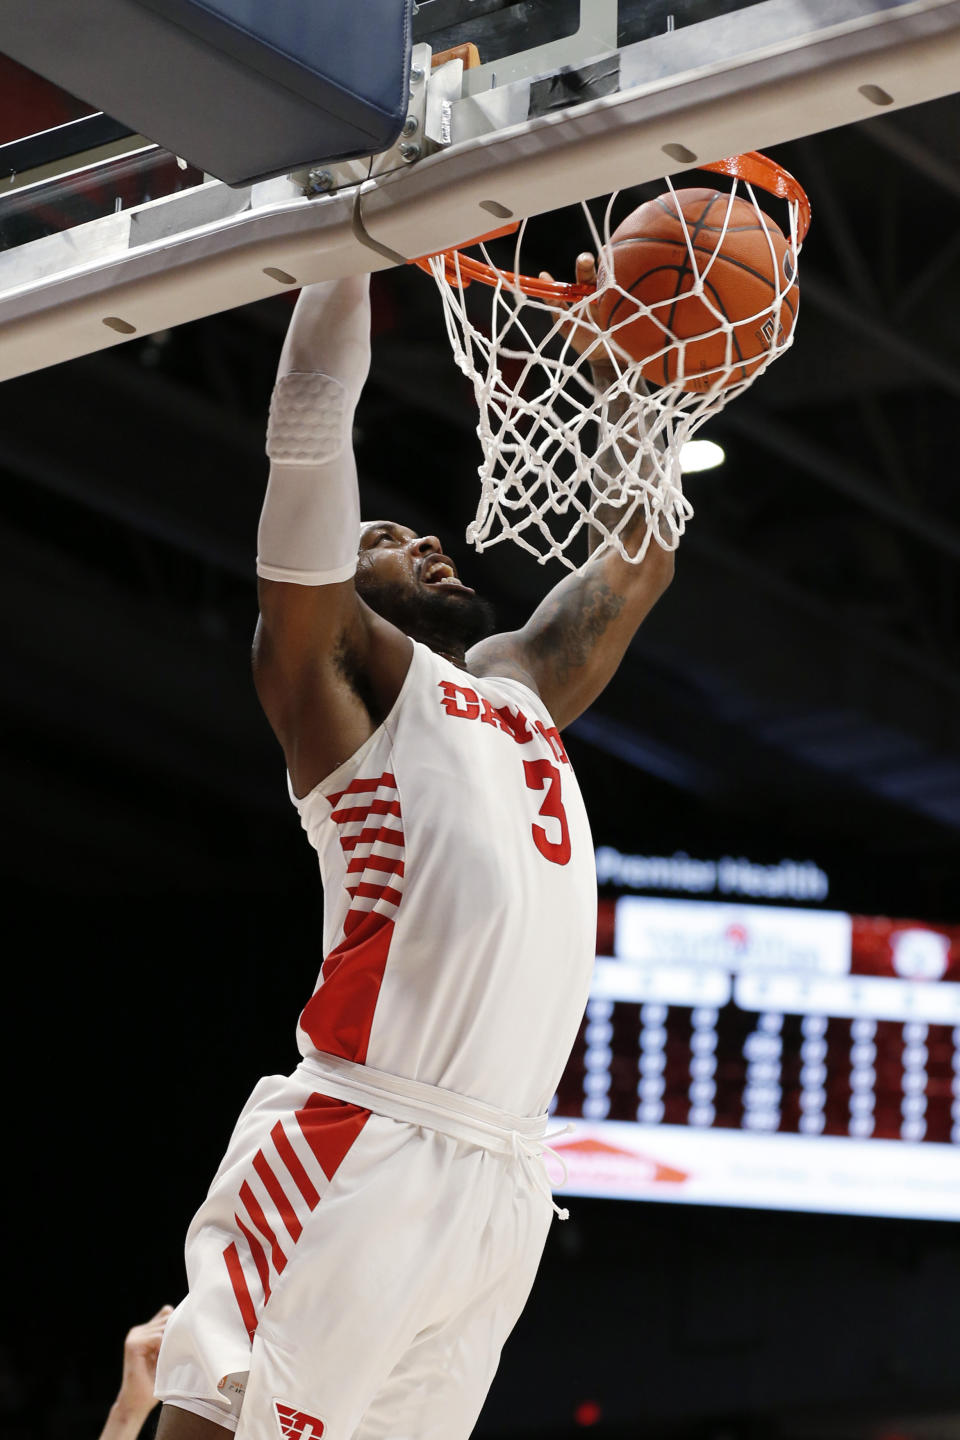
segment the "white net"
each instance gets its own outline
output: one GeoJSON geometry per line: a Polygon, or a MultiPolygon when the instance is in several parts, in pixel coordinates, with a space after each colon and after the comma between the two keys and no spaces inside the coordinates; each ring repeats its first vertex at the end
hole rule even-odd
{"type": "Polygon", "coordinates": [[[631,293],[613,278],[623,243],[611,227],[617,196],[610,197],[598,226],[588,205],[582,206],[598,267],[598,283],[532,296],[518,285],[526,221],[515,235],[513,273],[496,270],[485,245],[478,249],[494,271],[491,308],[468,305],[466,291],[475,275],[469,259],[455,250],[428,261],[443,298],[447,328],[457,363],[475,389],[482,454],[480,505],[466,535],[479,552],[509,539],[544,562],[555,557],[574,570],[586,559],[590,533],[634,564],[642,560],[652,539],[667,550],[675,548],[693,511],[683,492],[681,457],[684,445],[709,420],[750,386],[792,342],[797,303],[797,258],[809,213],[788,196],[789,225],[783,233],[764,215],[751,185],[738,179],[719,199],[692,205],[685,197],[717,192],[677,192],[668,178],[660,203],[673,208],[672,221],[684,242],[672,241],[677,258],[661,296],[649,271],[631,293]],[[761,277],[734,305],[719,273],[725,243],[746,230],[752,231],[753,267],[761,277]]]}

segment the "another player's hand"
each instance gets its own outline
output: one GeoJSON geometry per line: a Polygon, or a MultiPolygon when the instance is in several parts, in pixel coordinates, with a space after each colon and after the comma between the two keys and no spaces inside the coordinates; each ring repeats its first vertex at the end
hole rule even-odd
{"type": "MultiPolygon", "coordinates": [[[[592,368],[613,369],[609,354],[603,346],[595,330],[572,320],[561,325],[561,332],[574,351],[587,358],[592,368]]],[[[596,289],[598,281],[596,257],[590,252],[582,252],[576,259],[576,283],[583,285],[588,285],[596,289]]],[[[592,299],[588,306],[589,313],[595,324],[600,328],[596,302],[592,299]]],[[[555,278],[545,271],[540,273],[540,279],[551,281],[555,278]]]]}
{"type": "Polygon", "coordinates": [[[166,1326],[174,1308],[166,1304],[144,1324],[133,1327],[125,1337],[121,1386],[100,1440],[125,1440],[129,1436],[136,1436],[155,1403],[154,1391],[159,1350],[166,1326]]]}

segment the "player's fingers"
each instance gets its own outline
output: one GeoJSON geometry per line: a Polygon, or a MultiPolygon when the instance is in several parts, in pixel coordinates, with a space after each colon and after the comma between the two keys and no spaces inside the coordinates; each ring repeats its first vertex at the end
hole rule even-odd
{"type": "MultiPolygon", "coordinates": [[[[539,280],[552,284],[555,283],[554,278],[549,272],[544,270],[539,273],[539,280]]],[[[563,308],[567,308],[566,303],[567,302],[561,301],[559,303],[563,308]]]]}
{"type": "Polygon", "coordinates": [[[173,1307],[165,1305],[149,1320],[138,1326],[133,1327],[127,1334],[125,1342],[128,1348],[134,1349],[145,1344],[149,1344],[161,1340],[169,1318],[173,1312],[173,1307]]]}
{"type": "Polygon", "coordinates": [[[577,256],[576,265],[576,279],[578,284],[595,284],[597,276],[597,265],[595,256],[589,252],[583,252],[577,256]]]}
{"type": "MultiPolygon", "coordinates": [[[[558,315],[558,318],[562,317],[564,312],[570,308],[568,302],[564,300],[557,300],[556,302],[550,301],[546,302],[554,313],[558,315]]],[[[541,271],[539,274],[539,280],[549,283],[555,283],[554,278],[548,271],[541,271]]],[[[563,321],[562,333],[565,333],[569,327],[569,322],[563,321]]]]}

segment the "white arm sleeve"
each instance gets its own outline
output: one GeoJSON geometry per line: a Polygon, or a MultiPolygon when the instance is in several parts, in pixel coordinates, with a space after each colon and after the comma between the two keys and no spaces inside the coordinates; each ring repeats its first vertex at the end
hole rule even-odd
{"type": "Polygon", "coordinates": [[[333,584],[348,579],[355,573],[360,531],[360,507],[352,439],[353,415],[370,365],[369,277],[365,275],[303,288],[284,345],[271,402],[266,449],[272,465],[258,532],[257,574],[266,578],[305,585],[333,584]]]}

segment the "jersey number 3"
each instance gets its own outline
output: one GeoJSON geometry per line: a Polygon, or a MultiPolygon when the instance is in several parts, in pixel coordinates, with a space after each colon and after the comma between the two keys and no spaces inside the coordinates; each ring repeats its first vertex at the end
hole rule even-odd
{"type": "Polygon", "coordinates": [[[535,823],[532,827],[532,835],[537,848],[547,860],[559,865],[566,865],[572,857],[568,824],[561,796],[561,774],[558,768],[546,759],[523,761],[526,786],[533,791],[547,791],[539,810],[539,815],[554,821],[559,828],[559,838],[551,839],[546,828],[535,823]]]}

